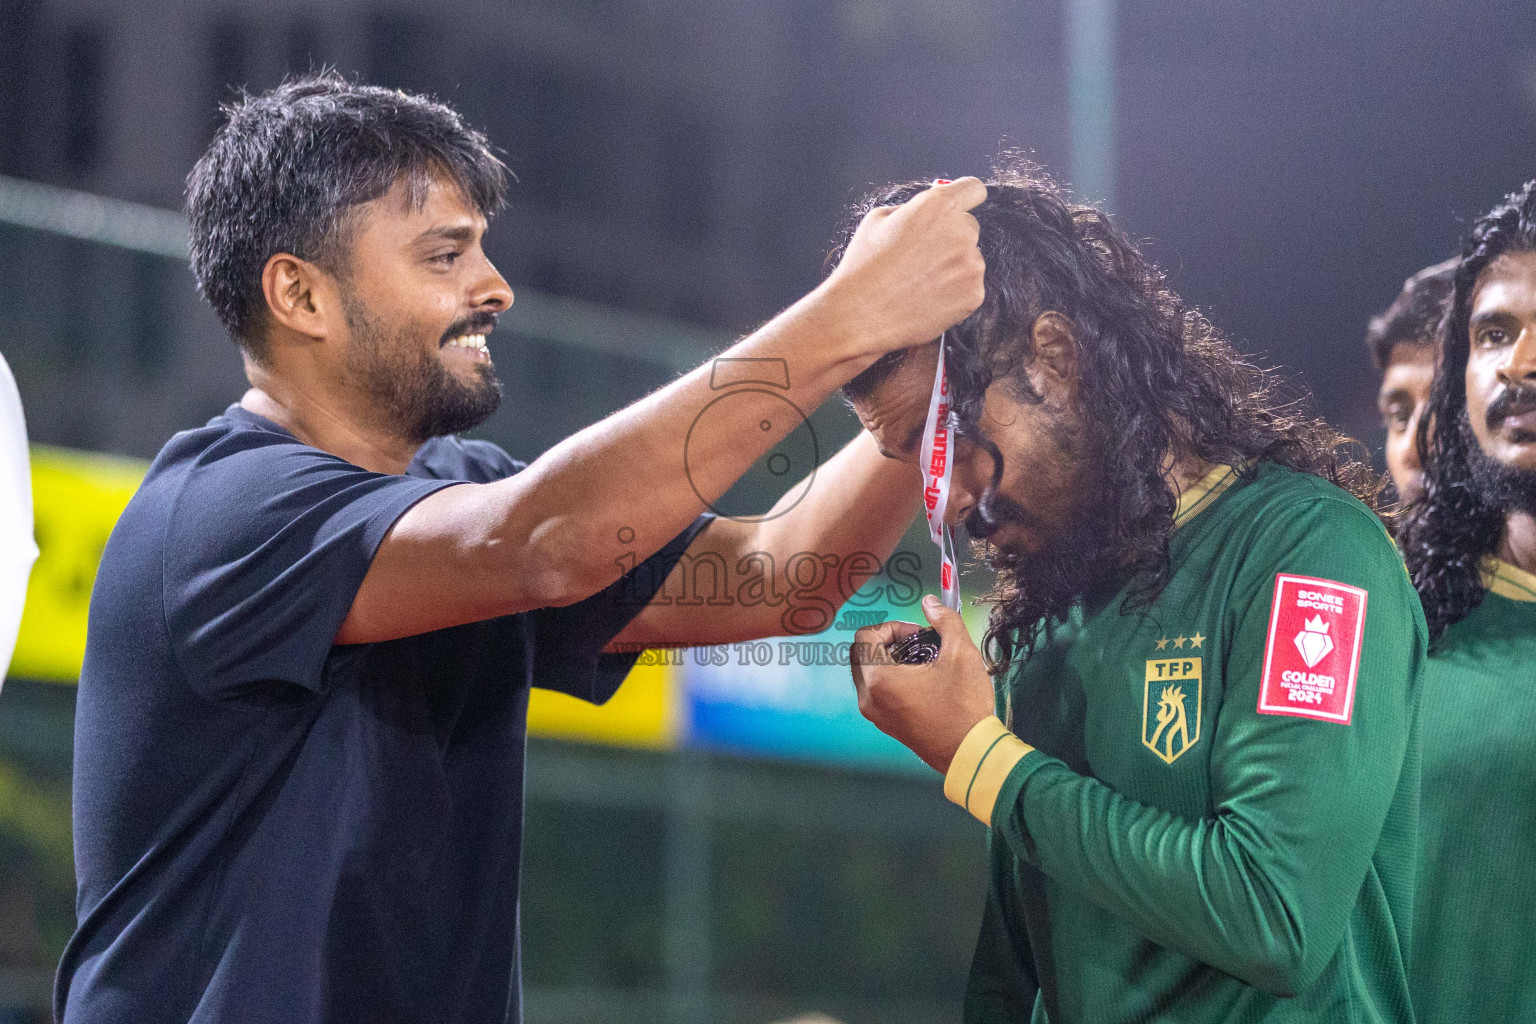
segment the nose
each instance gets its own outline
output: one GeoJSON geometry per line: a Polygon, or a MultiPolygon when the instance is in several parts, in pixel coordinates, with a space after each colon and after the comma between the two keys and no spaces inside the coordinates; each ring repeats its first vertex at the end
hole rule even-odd
{"type": "Polygon", "coordinates": [[[471,304],[475,309],[498,313],[504,311],[513,304],[514,294],[509,285],[488,259],[486,265],[487,273],[472,287],[471,304]]]}
{"type": "Polygon", "coordinates": [[[1417,441],[1419,424],[1424,411],[1424,405],[1421,404],[1414,409],[1406,426],[1402,442],[1402,449],[1401,460],[1405,468],[1413,472],[1418,472],[1422,470],[1417,441]]]}
{"type": "Polygon", "coordinates": [[[953,529],[960,527],[978,504],[982,491],[975,486],[975,482],[969,473],[962,472],[962,463],[956,465],[951,482],[951,489],[945,517],[945,524],[953,529]]]}
{"type": "Polygon", "coordinates": [[[1499,367],[1499,375],[1501,382],[1508,386],[1528,385],[1536,381],[1536,328],[1529,324],[1521,327],[1520,333],[1511,347],[1508,359],[1499,367]]]}

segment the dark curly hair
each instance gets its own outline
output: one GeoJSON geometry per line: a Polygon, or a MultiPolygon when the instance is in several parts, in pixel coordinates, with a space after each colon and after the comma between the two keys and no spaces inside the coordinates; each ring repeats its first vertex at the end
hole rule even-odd
{"type": "Polygon", "coordinates": [[[1424,469],[1424,495],[1404,524],[1400,544],[1412,578],[1421,599],[1432,639],[1477,607],[1485,596],[1480,563],[1498,547],[1505,527],[1505,508],[1476,479],[1474,462],[1481,453],[1467,419],[1465,379],[1469,353],[1472,296],[1481,273],[1498,257],[1509,251],[1536,251],[1536,183],[1533,179],[1475,222],[1455,271],[1453,295],[1440,340],[1439,357],[1426,415],[1422,417],[1417,440],[1424,469]]]}
{"type": "MultiPolygon", "coordinates": [[[[978,427],[985,395],[992,382],[1006,382],[1026,401],[1041,401],[1025,374],[1034,357],[1031,329],[1040,314],[1053,310],[1069,318],[1077,338],[1085,456],[1096,460],[1095,534],[1089,549],[1047,586],[995,548],[984,551],[998,573],[985,647],[995,674],[1032,652],[1044,628],[1065,618],[1086,587],[1129,571],[1133,581],[1125,613],[1152,601],[1168,580],[1176,500],[1169,473],[1169,456],[1234,466],[1251,476],[1265,460],[1330,479],[1380,512],[1381,480],[1362,457],[1364,451],[1311,414],[1302,400],[1284,395],[1276,375],[1243,359],[1201,313],[1186,306],[1168,286],[1163,274],[1100,210],[1071,202],[1067,193],[1033,162],[1008,154],[987,179],[987,199],[972,211],[981,225],[979,245],[987,263],[983,306],[947,334],[947,365],[954,391],[952,428],[992,454],[993,480],[978,502],[982,520],[1003,474],[1001,453],[978,427]]],[[[930,185],[916,182],[879,189],[855,207],[828,262],[838,259],[859,220],[872,208],[903,203],[930,185]]],[[[910,353],[889,353],[848,385],[849,399],[865,399],[910,353]]]]}
{"type": "Polygon", "coordinates": [[[1432,347],[1451,300],[1454,272],[1459,260],[1451,259],[1420,270],[1405,281],[1399,294],[1385,311],[1370,320],[1366,336],[1366,343],[1376,370],[1384,371],[1392,359],[1393,350],[1399,345],[1432,347]]]}

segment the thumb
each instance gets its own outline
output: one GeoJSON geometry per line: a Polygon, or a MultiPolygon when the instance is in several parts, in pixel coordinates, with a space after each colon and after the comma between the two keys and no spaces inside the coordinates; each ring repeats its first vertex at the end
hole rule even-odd
{"type": "Polygon", "coordinates": [[[963,639],[967,644],[971,643],[968,631],[960,614],[946,606],[938,596],[931,594],[924,596],[922,604],[924,614],[929,623],[937,630],[947,646],[950,638],[963,639]]]}

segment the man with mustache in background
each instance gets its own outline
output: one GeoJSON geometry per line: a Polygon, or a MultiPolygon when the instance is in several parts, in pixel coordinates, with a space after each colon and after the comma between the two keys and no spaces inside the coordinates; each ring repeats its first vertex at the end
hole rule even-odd
{"type": "Polygon", "coordinates": [[[1422,467],[1418,452],[1418,424],[1428,403],[1434,368],[1437,332],[1449,303],[1456,260],[1449,260],[1423,269],[1409,277],[1388,309],[1371,320],[1365,340],[1374,365],[1383,374],[1376,401],[1386,433],[1385,448],[1386,465],[1402,506],[1410,505],[1422,495],[1422,467]]]}
{"type": "MultiPolygon", "coordinates": [[[[943,638],[936,661],[895,666],[879,650],[917,627],[896,622],[861,631],[865,663],[853,667],[862,711],[945,776],[944,793],[990,827],[990,886],[963,1009],[967,1023],[1412,1021],[1406,965],[1419,779],[1412,741],[1425,625],[1402,565],[1371,505],[1379,484],[1324,423],[1303,417],[1166,285],[1161,274],[1099,210],[1075,204],[1036,169],[1024,164],[995,173],[978,208],[987,297],[944,341],[955,440],[948,520],[978,538],[998,575],[984,658],[957,615],[930,596],[924,610],[943,638]]],[[[935,378],[936,344],[883,358],[845,388],[863,422],[892,459],[915,461],[935,378]]],[[[869,205],[905,202],[923,187],[909,184],[875,197],[869,205]]]]}
{"type": "Polygon", "coordinates": [[[1536,761],[1536,184],[1533,180],[1477,221],[1454,273],[1454,290],[1421,442],[1427,451],[1424,498],[1411,512],[1399,541],[1426,613],[1431,639],[1421,705],[1423,776],[1420,852],[1412,955],[1414,1004],[1420,1022],[1536,1021],[1536,761]]]}

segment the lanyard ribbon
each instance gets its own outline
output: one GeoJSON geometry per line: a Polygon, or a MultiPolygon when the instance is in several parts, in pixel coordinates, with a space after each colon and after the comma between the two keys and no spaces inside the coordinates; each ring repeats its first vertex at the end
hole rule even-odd
{"type": "Polygon", "coordinates": [[[941,334],[936,373],[924,429],[920,455],[924,486],[924,504],[930,535],[940,552],[940,579],[943,603],[956,612],[960,612],[960,597],[952,531],[944,522],[951,489],[953,444],[953,433],[950,426],[950,395],[947,378],[945,354],[945,336],[941,334]]]}

